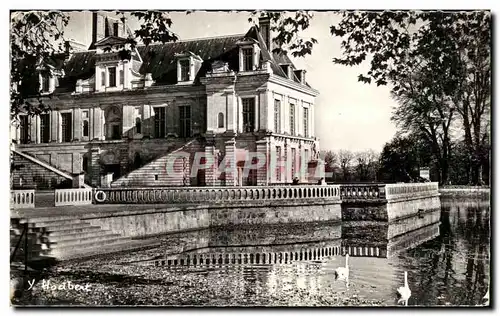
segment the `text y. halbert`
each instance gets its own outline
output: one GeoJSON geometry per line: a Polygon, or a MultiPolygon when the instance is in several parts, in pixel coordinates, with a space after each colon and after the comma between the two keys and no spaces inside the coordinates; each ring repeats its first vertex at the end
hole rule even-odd
{"type": "Polygon", "coordinates": [[[70,281],[65,281],[61,283],[55,283],[48,280],[43,279],[42,282],[41,286],[43,290],[49,290],[76,291],[83,291],[87,292],[91,291],[90,286],[91,285],[87,283],[86,285],[75,284],[70,281]]]}

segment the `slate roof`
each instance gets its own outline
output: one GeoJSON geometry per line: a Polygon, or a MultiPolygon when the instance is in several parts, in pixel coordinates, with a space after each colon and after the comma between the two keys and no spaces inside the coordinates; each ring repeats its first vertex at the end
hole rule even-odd
{"type": "MultiPolygon", "coordinates": [[[[239,63],[238,52],[236,43],[240,40],[246,37],[252,38],[257,40],[261,49],[261,62],[270,61],[273,74],[283,77],[287,77],[279,65],[285,63],[294,65],[286,55],[279,55],[269,52],[258,30],[258,26],[254,26],[245,34],[190,40],[161,44],[152,44],[148,46],[138,46],[137,49],[143,60],[142,64],[133,61],[133,69],[142,74],[151,73],[156,85],[173,84],[177,83],[177,67],[175,61],[175,54],[187,52],[191,52],[201,57],[203,61],[201,69],[198,72],[195,82],[197,84],[199,78],[204,76],[206,72],[211,70],[211,63],[216,60],[219,60],[227,62],[231,70],[238,70],[239,63]]],[[[75,86],[77,79],[89,79],[94,73],[96,52],[93,50],[74,53],[64,67],[66,76],[60,80],[60,85],[55,92],[74,91],[75,86]]],[[[100,43],[105,43],[116,40],[112,38],[101,40],[100,43]]],[[[294,81],[299,82],[294,73],[294,81]]]]}

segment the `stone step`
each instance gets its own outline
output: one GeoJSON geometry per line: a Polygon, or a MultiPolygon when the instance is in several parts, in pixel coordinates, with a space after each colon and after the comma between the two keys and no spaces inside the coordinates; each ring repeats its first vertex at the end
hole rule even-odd
{"type": "Polygon", "coordinates": [[[82,249],[77,249],[75,248],[62,251],[57,249],[55,249],[51,252],[43,255],[42,257],[55,257],[59,260],[64,260],[79,259],[102,255],[108,255],[113,253],[137,250],[146,248],[157,247],[162,243],[160,242],[154,242],[143,240],[135,240],[124,238],[114,243],[82,249]]]}
{"type": "Polygon", "coordinates": [[[127,237],[122,237],[118,234],[110,234],[110,235],[75,239],[56,242],[50,244],[50,249],[60,249],[80,247],[85,248],[102,245],[108,244],[122,239],[127,237]]]}
{"type": "Polygon", "coordinates": [[[82,244],[77,247],[73,245],[56,248],[52,248],[46,251],[42,256],[49,257],[54,257],[60,260],[64,260],[72,258],[79,258],[97,254],[106,254],[114,252],[126,247],[131,243],[131,239],[126,237],[121,237],[117,238],[111,239],[104,241],[100,241],[82,244]]]}
{"type": "Polygon", "coordinates": [[[79,219],[66,219],[64,220],[57,220],[49,221],[37,222],[33,222],[29,223],[30,228],[31,227],[44,227],[63,226],[70,225],[74,224],[87,223],[79,219]]]}
{"type": "Polygon", "coordinates": [[[71,228],[63,229],[55,231],[51,231],[47,232],[46,236],[51,238],[54,237],[71,235],[75,234],[96,233],[102,231],[101,227],[97,226],[84,226],[86,227],[76,228],[71,228]]]}
{"type": "Polygon", "coordinates": [[[100,230],[96,231],[82,233],[75,233],[56,236],[51,236],[43,237],[44,241],[50,244],[63,244],[67,242],[71,242],[84,241],[95,238],[95,239],[102,238],[107,238],[113,236],[120,236],[119,234],[115,234],[109,231],[105,230],[100,230]]]}
{"type": "Polygon", "coordinates": [[[27,223],[49,222],[64,220],[69,220],[78,219],[74,216],[55,215],[53,216],[42,216],[26,218],[21,218],[18,222],[22,224],[27,223]]]}
{"type": "Polygon", "coordinates": [[[91,223],[87,222],[81,222],[77,223],[64,225],[55,224],[57,225],[50,225],[43,227],[36,227],[39,229],[45,228],[45,231],[50,232],[62,231],[67,230],[84,228],[91,227],[91,223]]]}

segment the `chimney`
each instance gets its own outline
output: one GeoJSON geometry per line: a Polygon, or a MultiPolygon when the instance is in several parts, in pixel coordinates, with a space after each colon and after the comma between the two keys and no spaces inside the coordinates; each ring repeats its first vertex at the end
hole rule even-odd
{"type": "MultiPolygon", "coordinates": [[[[96,12],[92,12],[92,35],[91,48],[97,41],[97,29],[98,13],[96,12]]],[[[89,48],[90,50],[90,47],[89,48]]]]}
{"type": "Polygon", "coordinates": [[[266,43],[267,49],[271,52],[272,52],[271,45],[271,41],[270,22],[270,18],[267,16],[263,16],[259,18],[259,29],[260,33],[263,38],[265,45],[266,43]]]}

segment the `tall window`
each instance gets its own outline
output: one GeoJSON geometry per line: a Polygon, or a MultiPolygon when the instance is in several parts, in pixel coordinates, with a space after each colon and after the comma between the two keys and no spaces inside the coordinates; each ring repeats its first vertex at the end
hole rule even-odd
{"type": "Polygon", "coordinates": [[[40,117],[40,131],[41,143],[49,143],[50,139],[50,114],[41,114],[40,117]]]}
{"type": "Polygon", "coordinates": [[[181,106],[179,107],[180,113],[180,137],[184,138],[191,137],[191,110],[190,106],[181,106]]]}
{"type": "Polygon", "coordinates": [[[102,71],[101,74],[101,86],[105,86],[106,84],[106,76],[105,71],[102,71]]]}
{"type": "Polygon", "coordinates": [[[294,104],[290,104],[290,133],[291,135],[295,135],[295,106],[294,104]]]}
{"type": "Polygon", "coordinates": [[[281,131],[281,108],[281,101],[276,99],[275,98],[274,107],[274,117],[275,131],[276,133],[280,133],[281,131]]]}
{"type": "Polygon", "coordinates": [[[47,74],[44,75],[43,74],[41,78],[42,82],[42,92],[49,92],[50,88],[50,76],[47,74]]]}
{"type": "Polygon", "coordinates": [[[117,22],[113,23],[113,35],[117,37],[118,37],[119,29],[119,24],[120,23],[117,22]]]}
{"type": "Polygon", "coordinates": [[[82,159],[82,170],[87,173],[88,171],[88,158],[87,156],[83,156],[82,159]]]}
{"type": "Polygon", "coordinates": [[[119,71],[120,83],[122,86],[124,83],[124,73],[123,69],[119,71]]]}
{"type": "Polygon", "coordinates": [[[242,101],[243,124],[243,132],[253,132],[255,128],[255,99],[253,98],[243,98],[242,101]]]}
{"type": "Polygon", "coordinates": [[[308,124],[309,118],[309,110],[308,108],[304,108],[304,119],[303,117],[304,122],[303,127],[304,125],[304,137],[309,137],[309,128],[308,124]]]}
{"type": "Polygon", "coordinates": [[[180,65],[180,72],[181,72],[180,76],[180,80],[183,81],[189,81],[190,77],[189,71],[190,69],[190,61],[188,60],[181,60],[179,61],[180,65]]]}
{"type": "Polygon", "coordinates": [[[70,113],[62,113],[61,115],[62,121],[61,119],[62,135],[62,142],[71,142],[72,136],[72,114],[70,113]]]}
{"type": "Polygon", "coordinates": [[[154,121],[155,125],[155,137],[159,138],[167,136],[166,135],[166,108],[164,107],[158,107],[154,109],[155,113],[154,121]]]}
{"type": "Polygon", "coordinates": [[[292,180],[295,176],[296,170],[296,148],[291,148],[291,168],[292,180]]]}
{"type": "Polygon", "coordinates": [[[116,87],[116,67],[111,67],[108,69],[109,75],[109,86],[112,87],[116,87]]]}
{"type": "Polygon", "coordinates": [[[88,110],[84,110],[83,112],[82,110],[82,134],[84,137],[88,137],[89,135],[89,112],[88,110]]]}
{"type": "Polygon", "coordinates": [[[242,48],[243,62],[243,71],[249,71],[253,70],[253,49],[251,48],[244,48],[243,50],[242,48]]]}
{"type": "Polygon", "coordinates": [[[280,146],[276,146],[276,179],[278,182],[281,181],[281,172],[282,172],[280,164],[281,158],[281,148],[280,146]]]}
{"type": "Polygon", "coordinates": [[[22,115],[18,118],[20,118],[20,143],[23,144],[28,144],[30,141],[30,128],[29,124],[28,115],[22,115]]]}
{"type": "Polygon", "coordinates": [[[218,128],[224,128],[224,115],[221,111],[218,115],[218,128]]]}
{"type": "Polygon", "coordinates": [[[135,126],[136,130],[136,133],[141,134],[142,130],[142,125],[141,118],[137,117],[136,118],[135,126]]]}

